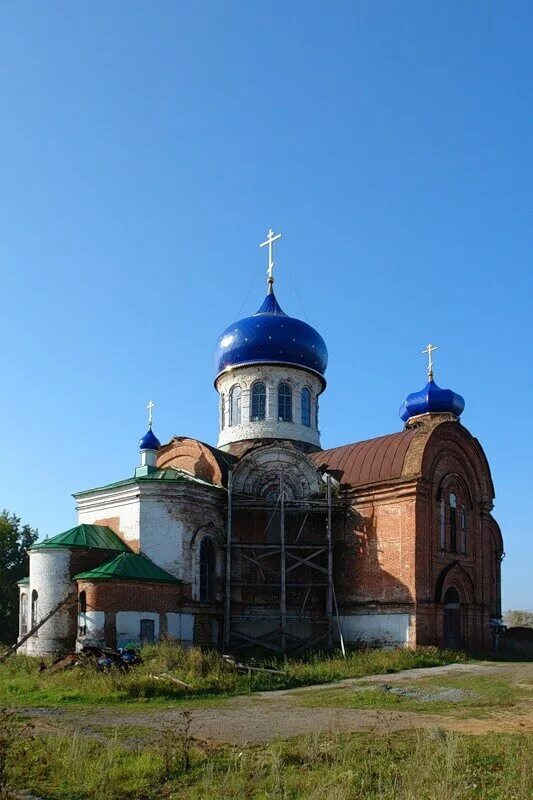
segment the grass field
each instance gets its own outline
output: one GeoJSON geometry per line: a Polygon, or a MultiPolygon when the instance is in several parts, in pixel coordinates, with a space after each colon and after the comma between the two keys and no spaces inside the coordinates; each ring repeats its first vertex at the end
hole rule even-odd
{"type": "Polygon", "coordinates": [[[526,735],[494,734],[473,737],[448,733],[438,729],[380,736],[331,734],[306,736],[258,747],[232,747],[193,742],[184,730],[163,732],[157,740],[135,746],[118,728],[114,736],[102,742],[79,736],[34,735],[19,728],[12,720],[9,741],[3,745],[5,784],[34,793],[45,800],[124,800],[172,800],[266,800],[299,798],[327,800],[460,800],[529,800],[533,794],[533,740],[526,735]]]}
{"type": "Polygon", "coordinates": [[[336,655],[274,663],[283,674],[254,673],[240,676],[218,655],[165,642],[143,649],[144,663],[129,673],[103,673],[88,665],[53,674],[39,671],[38,661],[19,656],[0,666],[0,705],[12,710],[0,712],[0,798],[11,800],[14,791],[24,791],[41,800],[261,800],[462,800],[529,800],[533,795],[533,742],[528,721],[533,697],[533,673],[529,665],[486,665],[468,662],[464,655],[433,649],[355,651],[345,660],[336,655]],[[372,717],[371,728],[340,732],[341,714],[363,725],[372,717]],[[452,664],[465,662],[426,676],[425,671],[401,675],[401,670],[452,664]],[[191,689],[149,678],[166,672],[190,684],[191,689]],[[268,742],[249,737],[257,730],[265,731],[270,723],[268,742]],[[248,724],[239,740],[230,736],[245,718],[248,724]],[[258,695],[253,692],[274,689],[290,691],[258,695]],[[302,730],[316,730],[320,721],[322,733],[302,734],[302,730]],[[346,677],[356,680],[339,685],[332,683],[346,677]]]}
{"type": "Polygon", "coordinates": [[[410,668],[437,666],[467,659],[465,655],[433,648],[353,651],[345,660],[338,654],[333,656],[315,655],[305,660],[290,660],[269,664],[281,670],[281,674],[254,672],[250,676],[239,674],[216,652],[203,652],[197,648],[184,648],[172,642],[163,642],[142,648],[143,664],[124,674],[113,669],[107,673],[98,671],[92,666],[80,666],[59,673],[39,672],[39,660],[22,656],[13,656],[0,666],[0,706],[11,707],[31,706],[52,707],[72,706],[88,708],[101,705],[168,705],[169,701],[177,703],[185,700],[231,696],[272,689],[285,689],[366,675],[391,673],[410,668]],[[162,675],[166,672],[192,687],[178,685],[169,680],[156,680],[150,675],[162,675]]]}

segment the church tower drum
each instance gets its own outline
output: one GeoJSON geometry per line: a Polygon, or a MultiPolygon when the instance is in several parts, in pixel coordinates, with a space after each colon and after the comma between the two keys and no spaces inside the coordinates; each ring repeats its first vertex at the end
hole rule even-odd
{"type": "Polygon", "coordinates": [[[229,451],[234,443],[250,440],[290,440],[304,444],[310,451],[320,449],[320,436],[318,426],[318,399],[326,385],[324,374],[327,366],[328,354],[324,340],[314,328],[305,322],[287,315],[279,305],[273,290],[273,274],[272,245],[282,234],[275,235],[270,230],[266,241],[261,246],[269,247],[268,292],[263,303],[256,313],[229,326],[219,337],[215,353],[215,386],[219,394],[219,431],[218,448],[229,451]]]}

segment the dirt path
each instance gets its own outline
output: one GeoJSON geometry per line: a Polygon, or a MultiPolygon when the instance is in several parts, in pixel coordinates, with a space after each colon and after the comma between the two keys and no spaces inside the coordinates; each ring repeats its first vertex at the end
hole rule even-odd
{"type": "Polygon", "coordinates": [[[370,709],[325,708],[309,708],[299,704],[300,694],[335,687],[347,687],[364,682],[384,682],[391,683],[408,680],[414,684],[421,678],[456,676],[462,674],[492,675],[505,676],[516,685],[533,683],[533,664],[454,664],[444,667],[410,670],[399,673],[344,680],[338,683],[274,692],[266,692],[229,699],[215,707],[201,706],[170,708],[166,710],[125,712],[115,709],[96,709],[86,712],[76,712],[60,709],[26,709],[24,713],[46,728],[72,727],[90,735],[109,727],[131,727],[132,733],[140,728],[149,736],[166,729],[179,729],[185,724],[184,711],[190,716],[190,734],[196,738],[236,743],[259,742],[306,733],[334,731],[379,733],[414,728],[441,727],[447,729],[471,733],[481,733],[491,731],[533,731],[533,710],[530,702],[520,704],[512,708],[496,708],[487,719],[459,718],[449,715],[445,715],[370,709]]]}

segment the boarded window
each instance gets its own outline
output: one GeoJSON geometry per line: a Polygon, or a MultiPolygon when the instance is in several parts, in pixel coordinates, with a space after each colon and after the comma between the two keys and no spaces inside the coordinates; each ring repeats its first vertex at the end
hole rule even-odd
{"type": "Polygon", "coordinates": [[[153,619],[140,619],[140,638],[141,642],[146,643],[153,643],[155,640],[155,623],[153,619]]]}
{"type": "Polygon", "coordinates": [[[27,593],[22,593],[21,597],[20,606],[20,634],[25,635],[28,630],[28,597],[27,593]]]}

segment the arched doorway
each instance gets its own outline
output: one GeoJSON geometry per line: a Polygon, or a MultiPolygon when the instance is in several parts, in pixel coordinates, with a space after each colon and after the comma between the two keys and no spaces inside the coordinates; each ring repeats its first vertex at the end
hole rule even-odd
{"type": "Polygon", "coordinates": [[[448,649],[457,650],[461,649],[462,645],[461,612],[460,598],[457,590],[453,587],[449,587],[444,596],[444,647],[448,649]]]}

